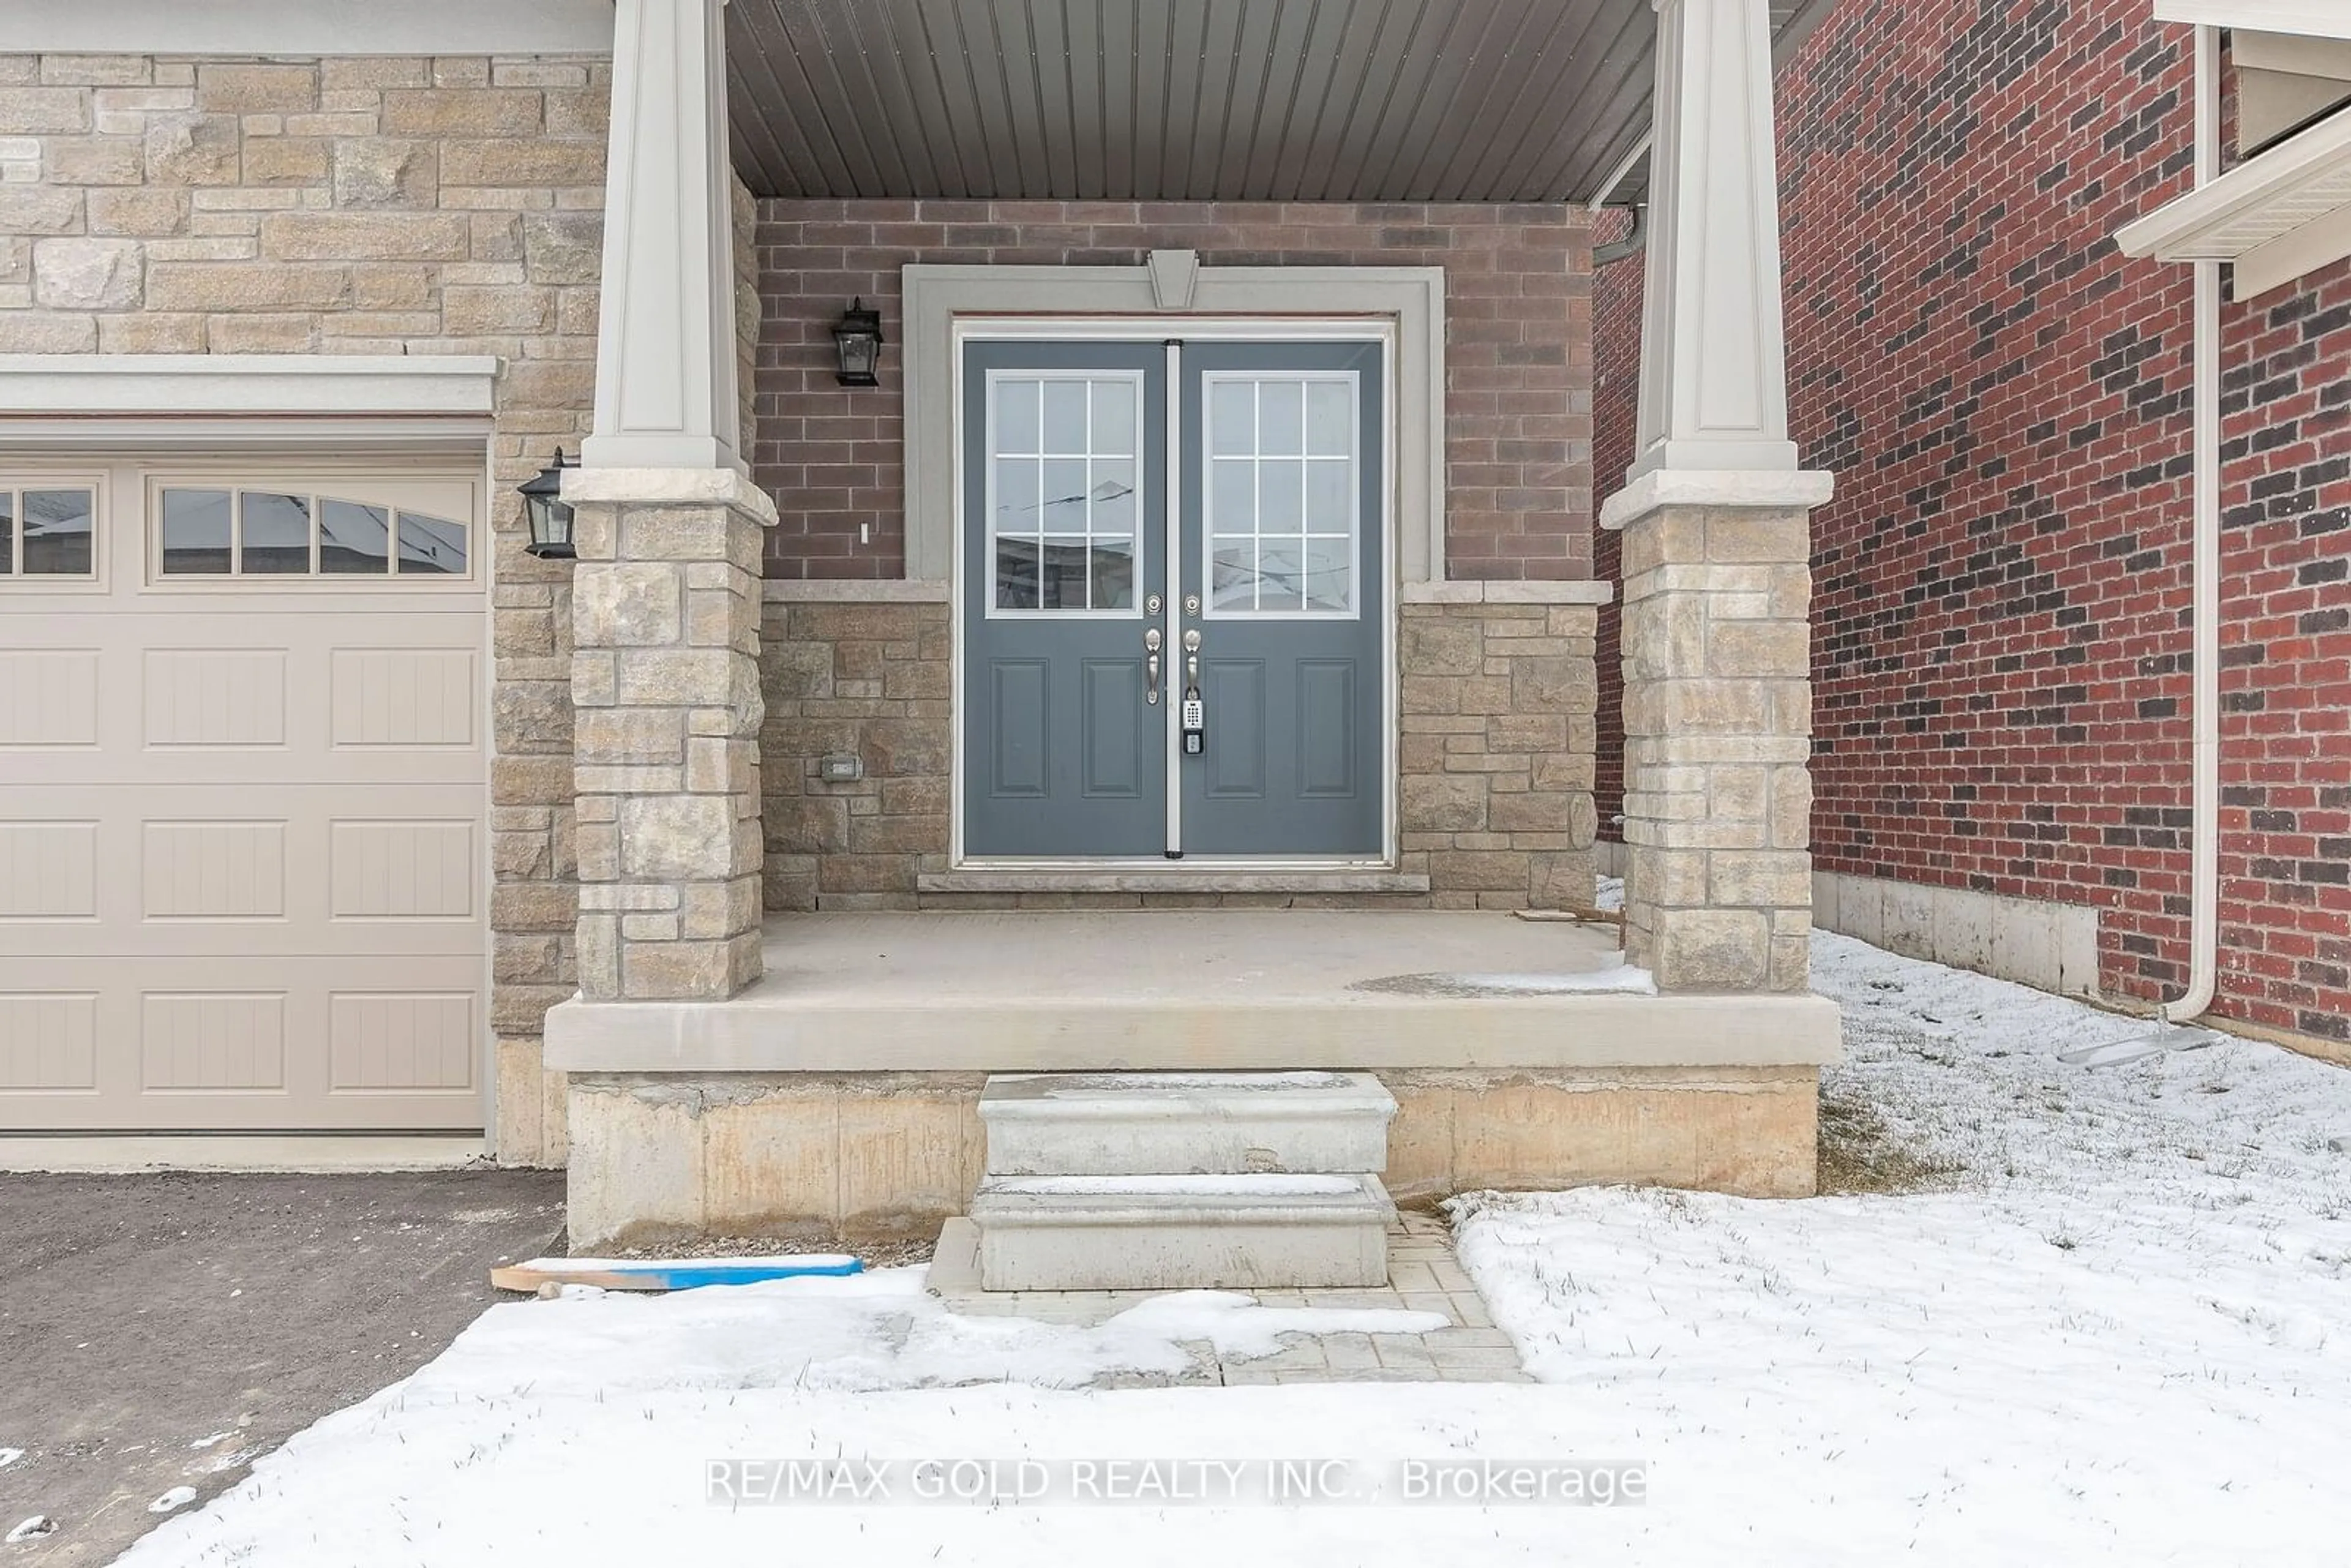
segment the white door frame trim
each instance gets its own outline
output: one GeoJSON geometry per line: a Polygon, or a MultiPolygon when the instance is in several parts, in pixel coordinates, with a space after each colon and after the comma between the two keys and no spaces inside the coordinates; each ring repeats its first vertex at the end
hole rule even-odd
{"type": "MultiPolygon", "coordinates": [[[[949,474],[946,594],[950,609],[950,869],[1105,871],[1176,873],[1225,868],[1239,871],[1391,871],[1400,863],[1400,631],[1411,544],[1398,526],[1401,427],[1407,423],[1400,400],[1401,322],[1372,317],[1222,318],[1154,313],[1144,317],[963,319],[949,321],[945,367],[950,387],[960,391],[967,341],[1073,340],[1149,341],[1179,334],[1190,341],[1378,341],[1384,347],[1382,395],[1387,431],[1379,485],[1387,600],[1382,625],[1382,852],[1377,858],[1140,857],[970,858],[965,847],[965,566],[962,467],[966,443],[960,394],[947,398],[946,439],[940,449],[949,474]]],[[[1164,527],[1168,561],[1163,690],[1172,697],[1180,639],[1180,457],[1177,452],[1180,355],[1171,349],[1167,391],[1166,517],[1164,527]]],[[[1169,841],[1176,844],[1177,817],[1176,705],[1164,698],[1169,743],[1169,841]]],[[[907,541],[911,568],[914,538],[910,504],[907,541]]],[[[914,423],[910,408],[907,436],[911,452],[914,423]]],[[[1435,518],[1441,544],[1442,508],[1435,518]]]]}

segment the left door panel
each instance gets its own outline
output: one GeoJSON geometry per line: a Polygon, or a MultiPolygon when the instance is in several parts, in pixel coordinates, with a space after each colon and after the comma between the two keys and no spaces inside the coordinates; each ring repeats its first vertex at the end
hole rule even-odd
{"type": "Polygon", "coordinates": [[[980,858],[1159,856],[1166,846],[1166,650],[1147,647],[1162,622],[1147,609],[1165,595],[1165,350],[1155,342],[967,343],[962,363],[961,475],[962,772],[964,854],[980,858]]]}

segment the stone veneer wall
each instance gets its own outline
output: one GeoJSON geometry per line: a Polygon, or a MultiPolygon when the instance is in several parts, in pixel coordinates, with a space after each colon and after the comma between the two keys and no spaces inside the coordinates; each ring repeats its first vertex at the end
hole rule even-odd
{"type": "MultiPolygon", "coordinates": [[[[985,1168],[986,1135],[976,1108],[986,1074],[945,1071],[871,1073],[584,1074],[573,1080],[581,1156],[573,1166],[567,1218],[574,1248],[653,1245],[705,1236],[778,1237],[852,1244],[935,1237],[946,1218],[964,1213],[985,1168]]],[[[1769,1197],[1809,1197],[1814,1189],[1818,1076],[1812,1067],[1619,1068],[1585,1069],[1411,1069],[1378,1074],[1398,1103],[1383,1181],[1399,1203],[1418,1207],[1477,1188],[1538,1190],[1607,1183],[1675,1186],[1769,1197]]]]}
{"type": "Polygon", "coordinates": [[[540,1018],[575,988],[569,567],[528,557],[521,505],[512,487],[538,470],[556,444],[576,451],[592,407],[610,66],[603,58],[370,57],[277,61],[0,55],[0,352],[121,353],[477,354],[499,357],[490,497],[495,604],[491,852],[499,1156],[514,1163],[559,1163],[564,1150],[562,1079],[540,1068],[540,1018]]]}
{"type": "Polygon", "coordinates": [[[945,601],[772,599],[766,607],[762,666],[767,907],[781,911],[913,908],[931,904],[1039,907],[1372,903],[1456,908],[1558,907],[1590,904],[1593,894],[1595,606],[1572,603],[1486,602],[1479,584],[1437,590],[1463,601],[1402,606],[1399,871],[1430,878],[1427,894],[921,894],[917,877],[948,867],[951,758],[950,620],[945,601]],[[866,776],[851,784],[819,779],[817,759],[830,752],[860,756],[866,776]]]}
{"type": "Polygon", "coordinates": [[[1400,839],[1403,870],[1426,870],[1437,908],[1588,907],[1593,897],[1593,801],[1596,605],[1504,602],[1404,604],[1399,653],[1402,680],[1400,839]]]}
{"type": "Polygon", "coordinates": [[[945,868],[949,845],[951,628],[944,597],[934,601],[771,601],[765,605],[761,674],[767,717],[762,739],[767,908],[778,911],[914,908],[917,872],[945,868]],[[863,758],[865,777],[852,784],[829,784],[817,779],[817,759],[827,753],[853,753],[863,758]]]}

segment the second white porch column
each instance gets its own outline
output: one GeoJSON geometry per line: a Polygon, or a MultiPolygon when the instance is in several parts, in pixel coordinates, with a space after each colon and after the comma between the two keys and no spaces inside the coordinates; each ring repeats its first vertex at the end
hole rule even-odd
{"type": "Polygon", "coordinates": [[[777,520],[772,503],[746,478],[734,442],[737,422],[722,0],[618,0],[595,422],[563,494],[575,508],[573,706],[580,988],[587,999],[725,999],[759,977],[761,834],[758,738],[763,714],[758,671],[763,529],[777,520]]]}
{"type": "Polygon", "coordinates": [[[1635,458],[1624,487],[1602,507],[1602,526],[1622,530],[1627,955],[1669,991],[1800,991],[1807,988],[1810,916],[1809,509],[1830,497],[1830,475],[1802,471],[1788,431],[1768,0],[1654,0],[1658,18],[1642,369],[1635,458]]]}

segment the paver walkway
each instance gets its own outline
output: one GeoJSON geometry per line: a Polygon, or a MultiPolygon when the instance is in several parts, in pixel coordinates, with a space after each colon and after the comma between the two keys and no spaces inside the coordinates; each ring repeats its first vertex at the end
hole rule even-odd
{"type": "MultiPolygon", "coordinates": [[[[1234,1385],[1344,1382],[1529,1382],[1508,1334],[1494,1327],[1480,1296],[1454,1257],[1446,1221],[1435,1215],[1405,1213],[1390,1231],[1390,1285],[1382,1289],[1316,1289],[1244,1291],[1266,1306],[1399,1310],[1442,1313],[1449,1326],[1418,1334],[1292,1334],[1275,1355],[1248,1359],[1219,1355],[1207,1344],[1189,1344],[1195,1364],[1175,1375],[1120,1372],[1100,1386],[1234,1385]]],[[[950,1223],[931,1270],[929,1289],[954,1312],[1019,1316],[1056,1322],[1094,1324],[1165,1291],[983,1291],[978,1289],[976,1229],[950,1223]]]]}

